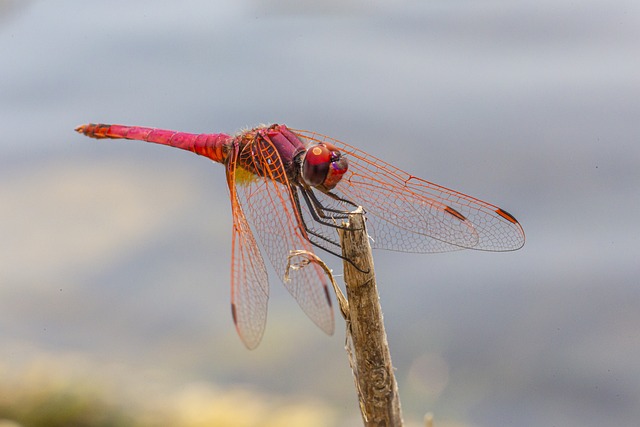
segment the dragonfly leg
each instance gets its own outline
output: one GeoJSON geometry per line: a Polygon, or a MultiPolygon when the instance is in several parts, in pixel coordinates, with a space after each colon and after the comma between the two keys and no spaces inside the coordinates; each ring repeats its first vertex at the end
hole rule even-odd
{"type": "MultiPolygon", "coordinates": [[[[325,207],[313,191],[302,186],[300,190],[305,198],[315,220],[320,223],[335,228],[346,229],[346,226],[335,224],[335,219],[347,219],[350,212],[342,210],[325,207]],[[326,221],[322,221],[318,217],[325,219],[333,219],[334,223],[332,224],[326,221]],[[330,212],[338,214],[336,215],[326,215],[325,212],[330,212]]],[[[322,194],[325,194],[336,200],[350,205],[356,208],[360,207],[356,204],[331,192],[325,192],[322,194]]]]}
{"type": "MultiPolygon", "coordinates": [[[[332,249],[329,248],[333,246],[342,247],[339,243],[326,236],[312,230],[305,221],[304,217],[300,215],[301,224],[307,236],[307,239],[312,245],[352,264],[355,268],[364,273],[369,273],[360,269],[353,261],[332,249]],[[328,242],[331,246],[327,246],[328,242]]],[[[296,189],[300,189],[306,204],[314,220],[321,224],[323,224],[333,228],[345,229],[346,227],[325,221],[324,221],[318,216],[317,207],[310,199],[308,194],[300,187],[292,188],[292,192],[295,205],[299,212],[302,212],[299,197],[296,189]]],[[[330,218],[328,217],[323,214],[323,218],[330,218]]],[[[314,197],[315,201],[319,203],[319,201],[314,197]]],[[[331,210],[339,213],[341,211],[331,210]]]]}
{"type": "MultiPolygon", "coordinates": [[[[337,224],[326,221],[319,217],[312,202],[308,198],[308,197],[304,191],[302,191],[303,198],[313,219],[320,224],[335,228],[342,228],[337,224]]],[[[334,246],[340,247],[340,244],[336,241],[322,234],[315,231],[308,226],[303,215],[301,215],[301,223],[305,232],[309,235],[320,239],[334,246]]],[[[296,190],[292,188],[292,192],[295,204],[299,212],[302,212],[302,207],[300,203],[300,199],[296,190]]]]}
{"type": "Polygon", "coordinates": [[[348,217],[348,212],[323,206],[316,196],[312,191],[302,187],[298,187],[315,222],[334,228],[344,229],[345,227],[337,223],[336,220],[346,220],[348,217]],[[333,215],[325,213],[330,211],[333,215]]]}
{"type": "MultiPolygon", "coordinates": [[[[330,191],[327,191],[323,193],[325,194],[336,200],[352,206],[352,207],[356,208],[360,207],[357,204],[347,199],[341,197],[334,193],[330,191]]],[[[315,198],[315,194],[313,197],[315,198]]],[[[320,203],[319,200],[318,203],[320,203]]]]}

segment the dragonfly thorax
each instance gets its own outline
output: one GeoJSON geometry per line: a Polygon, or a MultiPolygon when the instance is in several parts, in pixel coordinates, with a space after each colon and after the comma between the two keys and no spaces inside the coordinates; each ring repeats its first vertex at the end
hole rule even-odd
{"type": "Polygon", "coordinates": [[[331,144],[325,143],[320,143],[307,149],[302,165],[302,177],[307,184],[321,190],[328,191],[334,188],[338,183],[348,168],[348,164],[347,160],[337,148],[331,144]]]}

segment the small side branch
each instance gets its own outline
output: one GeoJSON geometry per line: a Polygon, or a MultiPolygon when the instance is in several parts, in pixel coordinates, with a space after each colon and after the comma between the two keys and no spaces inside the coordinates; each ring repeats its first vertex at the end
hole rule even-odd
{"type": "Polygon", "coordinates": [[[385,331],[376,283],[372,256],[365,225],[363,210],[359,208],[349,214],[349,222],[346,228],[340,231],[342,254],[347,261],[343,263],[349,309],[349,318],[347,322],[347,349],[349,353],[360,402],[361,411],[365,426],[403,426],[399,396],[385,331]]]}
{"type": "Polygon", "coordinates": [[[348,322],[348,311],[349,313],[348,303],[345,297],[334,278],[331,269],[318,256],[311,252],[304,250],[291,250],[288,256],[284,277],[285,281],[289,280],[289,274],[291,270],[295,270],[303,268],[312,263],[319,265],[323,270],[331,282],[337,298],[342,317],[348,322]]]}

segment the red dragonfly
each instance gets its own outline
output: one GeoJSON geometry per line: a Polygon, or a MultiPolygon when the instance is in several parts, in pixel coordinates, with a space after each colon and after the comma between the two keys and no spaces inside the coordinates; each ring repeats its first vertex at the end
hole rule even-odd
{"type": "MultiPolygon", "coordinates": [[[[265,327],[269,290],[267,270],[255,237],[260,241],[262,250],[277,272],[283,272],[291,249],[311,250],[314,245],[340,257],[337,229],[347,212],[362,204],[365,210],[372,247],[406,252],[429,253],[469,248],[490,251],[512,251],[524,246],[524,230],[511,214],[491,204],[418,178],[341,141],[313,132],[291,129],[284,125],[261,126],[232,135],[222,134],[194,134],[142,127],[102,124],[86,124],[75,130],[93,138],[131,139],[156,143],[188,150],[224,165],[230,194],[233,223],[231,276],[231,311],[238,334],[249,349],[255,348],[261,340],[265,327]]],[[[317,267],[296,270],[284,284],[308,316],[327,334],[333,334],[334,320],[328,284],[323,272],[317,267]]]]}

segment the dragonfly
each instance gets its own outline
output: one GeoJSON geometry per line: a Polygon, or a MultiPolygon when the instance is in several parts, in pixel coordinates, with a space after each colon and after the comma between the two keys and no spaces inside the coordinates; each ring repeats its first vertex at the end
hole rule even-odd
{"type": "MultiPolygon", "coordinates": [[[[290,128],[282,124],[263,125],[231,135],[222,133],[196,134],[145,127],[90,123],[77,127],[76,131],[89,137],[146,141],[190,151],[225,166],[233,221],[231,271],[231,314],[238,333],[246,348],[255,349],[261,341],[266,324],[269,283],[265,256],[277,272],[285,269],[291,248],[313,252],[313,246],[341,257],[338,230],[349,212],[359,206],[364,206],[371,247],[403,252],[428,253],[467,249],[487,251],[510,251],[520,249],[525,243],[524,230],[512,214],[494,205],[419,178],[344,142],[318,133],[290,128]]],[[[334,330],[334,317],[327,279],[319,266],[297,269],[283,283],[308,317],[330,336],[334,330]]]]}

